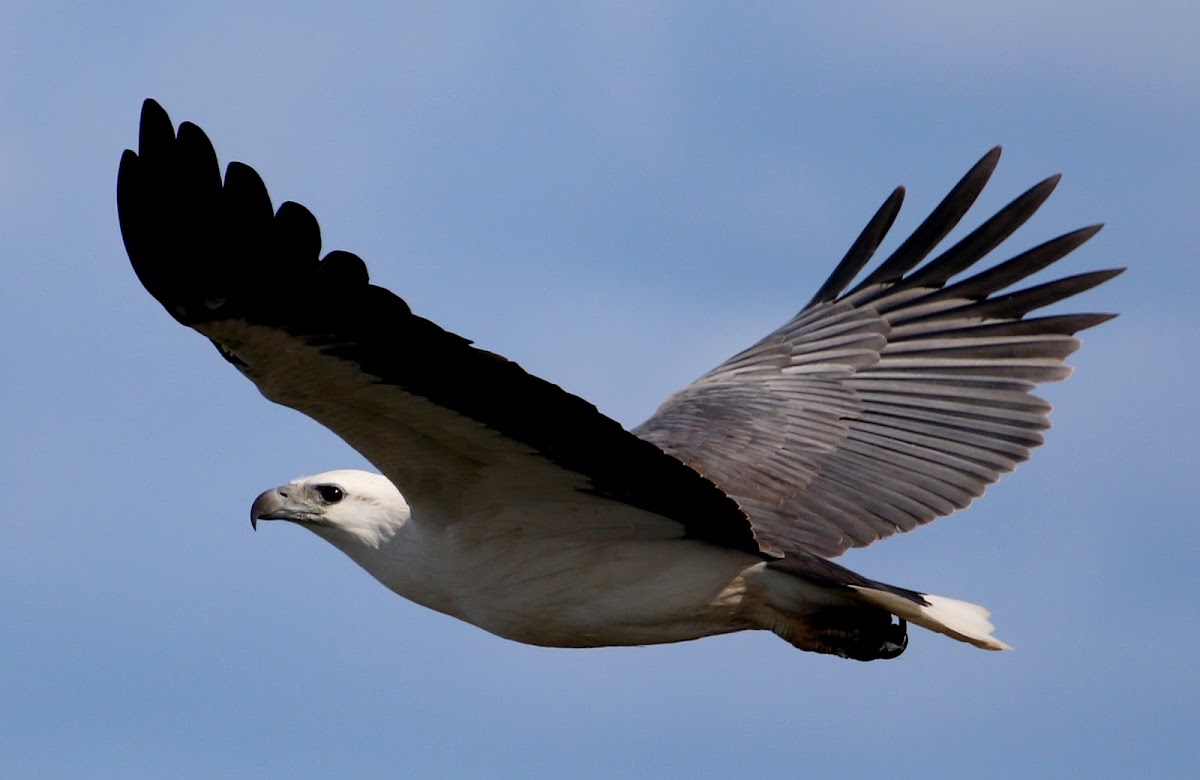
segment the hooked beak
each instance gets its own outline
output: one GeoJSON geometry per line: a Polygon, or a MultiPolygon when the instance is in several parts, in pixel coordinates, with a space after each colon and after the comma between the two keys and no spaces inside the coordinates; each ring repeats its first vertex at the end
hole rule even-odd
{"type": "Polygon", "coordinates": [[[262,520],[286,520],[296,522],[310,522],[316,519],[313,513],[312,508],[292,497],[297,491],[288,486],[267,490],[256,498],[252,506],[250,519],[253,530],[257,530],[257,521],[262,520]]]}

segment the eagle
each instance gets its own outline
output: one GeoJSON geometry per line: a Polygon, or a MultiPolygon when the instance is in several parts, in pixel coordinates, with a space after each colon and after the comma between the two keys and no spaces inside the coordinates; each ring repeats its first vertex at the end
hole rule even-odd
{"type": "Polygon", "coordinates": [[[1101,226],[1081,227],[986,268],[977,265],[1036,211],[1058,184],[1057,174],[1033,186],[940,254],[929,257],[976,200],[999,160],[999,146],[984,154],[900,246],[859,279],[899,212],[905,189],[892,191],[806,306],[780,327],[667,398],[649,419],[629,431],[590,403],[412,312],[402,298],[370,282],[363,260],[348,251],[322,252],[318,222],[306,208],[289,200],[276,209],[255,170],[235,161],[222,172],[209,137],[192,122],[175,126],[157,102],[144,102],[137,151],[124,151],[116,184],[119,222],[128,257],[143,286],[174,319],[200,333],[270,400],[302,412],[337,434],[379,471],[334,470],[268,489],[253,501],[250,521],[287,520],[332,543],[391,591],[515,642],[554,647],[624,646],[676,642],[749,629],[769,630],[797,648],[862,661],[895,658],[907,647],[909,622],[985,650],[1005,649],[982,606],[869,579],[830,559],[962,509],[1042,442],[1051,406],[1033,393],[1039,383],[1064,379],[1070,371],[1063,361],[1081,345],[1075,335],[1116,315],[1097,313],[1043,314],[1040,309],[1095,287],[1124,269],[1099,270],[1011,289],[1089,240],[1101,226]]]}

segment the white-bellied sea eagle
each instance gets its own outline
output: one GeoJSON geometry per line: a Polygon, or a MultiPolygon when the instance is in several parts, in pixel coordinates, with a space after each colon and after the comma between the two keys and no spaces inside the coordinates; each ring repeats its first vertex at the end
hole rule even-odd
{"type": "Polygon", "coordinates": [[[370,283],[363,261],[346,251],[322,252],[317,220],[303,206],[286,201],[276,211],[258,174],[236,161],[222,175],[210,140],[191,122],[176,129],[157,102],[143,106],[138,150],[123,153],[117,187],[120,224],[128,255],[143,285],[177,321],[201,333],[269,399],[309,415],[349,443],[381,472],[331,471],[267,490],[252,503],[251,520],[290,520],[330,542],[390,589],[408,599],[516,641],[559,648],[666,643],[749,629],[768,629],[800,649],[864,660],[896,657],[907,645],[907,621],[984,649],[1003,649],[982,606],[873,581],[828,559],[963,508],[1041,443],[1050,406],[1032,393],[1038,383],[1066,378],[1065,358],[1080,346],[1074,334],[1111,318],[1106,314],[1027,315],[1111,279],[1120,269],[1085,273],[1011,291],[1012,286],[1068,254],[1099,231],[1098,224],[1067,233],[980,271],[972,267],[1028,219],[1056,187],[1057,175],[1033,186],[948,249],[926,259],[974,202],[998,162],[999,148],[987,153],[892,254],[854,284],[889,229],[903,200],[902,187],[888,197],[808,304],[781,327],[665,400],[652,417],[630,432],[583,400],[413,313],[400,297],[370,283]]]}

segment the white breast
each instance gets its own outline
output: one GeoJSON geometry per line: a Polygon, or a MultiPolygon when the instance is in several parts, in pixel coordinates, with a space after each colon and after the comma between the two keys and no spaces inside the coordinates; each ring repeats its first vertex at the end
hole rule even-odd
{"type": "Polygon", "coordinates": [[[385,585],[411,601],[459,618],[500,636],[531,644],[566,647],[642,644],[678,641],[753,627],[743,616],[749,591],[747,573],[762,563],[754,556],[681,538],[679,525],[616,502],[597,501],[595,508],[523,506],[518,518],[514,509],[499,508],[487,515],[456,521],[422,518],[414,507],[414,517],[380,549],[357,547],[342,550],[385,585]]]}

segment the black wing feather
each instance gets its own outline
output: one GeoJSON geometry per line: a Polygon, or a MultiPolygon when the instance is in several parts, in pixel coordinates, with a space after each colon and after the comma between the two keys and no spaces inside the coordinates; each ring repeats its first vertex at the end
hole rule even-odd
{"type": "MultiPolygon", "coordinates": [[[[130,260],[143,285],[178,321],[211,337],[219,350],[253,380],[273,368],[252,364],[264,349],[243,341],[268,335],[316,357],[319,365],[360,376],[364,385],[395,388],[398,407],[382,409],[376,427],[399,426],[407,440],[436,438],[442,433],[422,414],[409,412],[408,399],[433,405],[472,425],[501,434],[559,467],[586,478],[587,490],[678,521],[693,538],[754,553],[760,552],[748,520],[741,508],[713,484],[655,446],[631,434],[587,402],[413,313],[404,301],[387,290],[370,284],[365,264],[350,252],[332,251],[321,260],[318,222],[303,206],[288,202],[275,211],[260,176],[246,164],[231,163],[222,182],[213,148],[199,127],[184,122],[177,136],[168,116],[150,99],[144,104],[138,153],[124,152],[117,187],[120,224],[130,260]]],[[[346,436],[339,424],[355,399],[300,386],[312,379],[298,371],[283,381],[297,384],[280,388],[277,371],[264,393],[299,408],[335,430],[378,466],[392,456],[379,451],[388,438],[385,430],[365,439],[346,436]]],[[[269,360],[286,362],[287,357],[271,354],[269,360]]]]}

